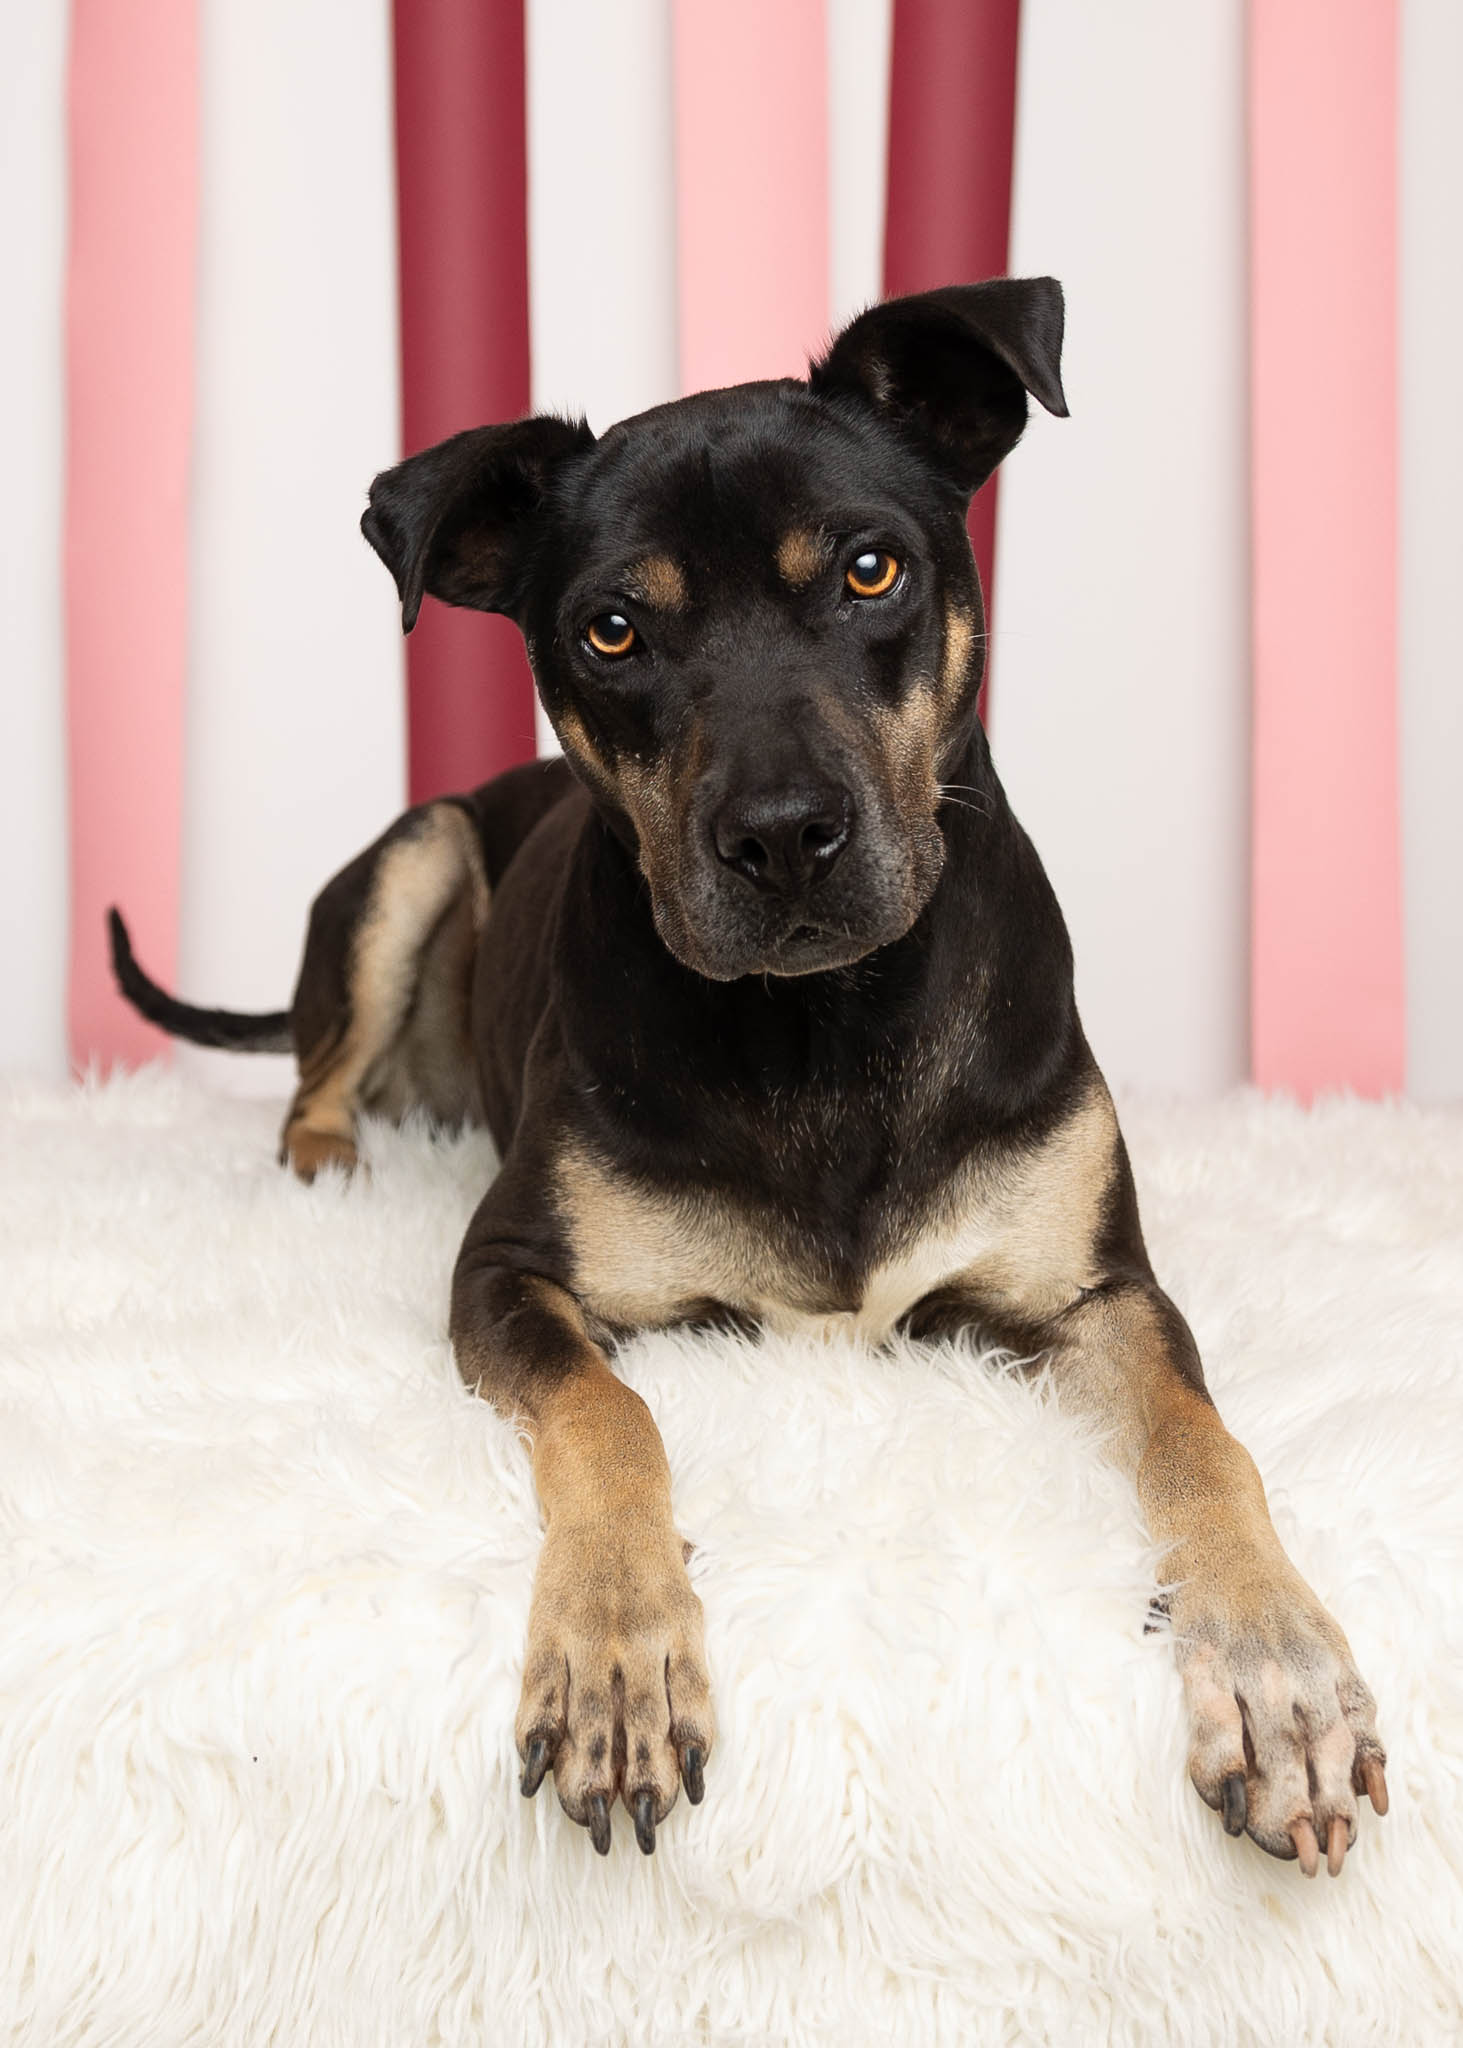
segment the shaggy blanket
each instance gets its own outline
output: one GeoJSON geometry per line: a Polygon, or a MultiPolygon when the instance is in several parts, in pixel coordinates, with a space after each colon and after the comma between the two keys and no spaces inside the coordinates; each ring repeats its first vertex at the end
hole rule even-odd
{"type": "Polygon", "coordinates": [[[544,1792],[520,1798],[511,1735],[539,1519],[516,1432],[459,1386],[444,1335],[448,1275],[462,1228],[492,1166],[484,1140],[373,1129],[369,1179],[298,1186],[272,1163],[277,1112],[153,1070],[74,1092],[12,1088],[0,1116],[0,2041],[28,2048],[661,2044],[1447,2044],[1463,2037],[1463,1115],[1333,1102],[1310,1114],[1246,1094],[1208,1108],[1128,1105],[1125,1117],[1157,1270],[1193,1322],[1222,1413],[1260,1462],[1282,1539],[1349,1633],[1390,1749],[1391,1815],[1364,1820],[1341,1879],[1311,1881],[1225,1834],[1187,1785],[1180,1694],[1167,1641],[1143,1628],[1156,1573],[1130,1491],[1043,1385],[965,1347],[867,1349],[665,1334],[633,1345],[620,1362],[661,1422],[706,1624],[721,1730],[700,1809],[680,1801],[644,1860],[621,1808],[607,1860],[544,1792]]]}

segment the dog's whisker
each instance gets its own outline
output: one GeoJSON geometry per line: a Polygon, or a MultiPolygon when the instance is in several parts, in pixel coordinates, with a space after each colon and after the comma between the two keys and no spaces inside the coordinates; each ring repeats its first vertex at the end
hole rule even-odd
{"type": "Polygon", "coordinates": [[[984,794],[967,785],[940,785],[940,803],[969,809],[977,815],[988,818],[993,816],[993,809],[984,801],[978,803],[970,802],[967,795],[954,793],[958,791],[968,792],[969,795],[980,796],[984,794]]]}

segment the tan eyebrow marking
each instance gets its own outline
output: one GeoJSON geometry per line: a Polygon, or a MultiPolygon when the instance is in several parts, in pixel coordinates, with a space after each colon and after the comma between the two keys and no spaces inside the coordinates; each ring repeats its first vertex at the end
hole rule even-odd
{"type": "Polygon", "coordinates": [[[779,544],[776,558],[779,571],[784,581],[793,588],[802,588],[812,581],[824,568],[827,558],[827,537],[811,529],[794,527],[785,534],[779,544]]]}
{"type": "Polygon", "coordinates": [[[676,562],[664,555],[649,555],[631,566],[630,577],[636,591],[648,604],[657,609],[672,612],[684,609],[689,601],[684,575],[676,562]]]}

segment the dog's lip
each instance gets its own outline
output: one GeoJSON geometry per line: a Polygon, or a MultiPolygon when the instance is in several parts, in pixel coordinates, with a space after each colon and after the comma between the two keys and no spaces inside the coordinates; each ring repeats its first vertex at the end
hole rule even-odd
{"type": "Polygon", "coordinates": [[[766,918],[760,931],[728,929],[682,914],[676,898],[654,895],[654,923],[665,946],[681,964],[709,980],[724,983],[753,977],[796,978],[848,968],[904,936],[914,921],[919,906],[911,906],[902,914],[878,916],[878,905],[830,907],[828,912],[806,901],[782,906],[782,917],[766,918]]]}
{"type": "Polygon", "coordinates": [[[824,925],[803,916],[767,947],[764,957],[755,971],[780,975],[798,975],[851,965],[888,941],[883,934],[856,934],[843,925],[824,925]]]}
{"type": "Polygon", "coordinates": [[[730,981],[763,976],[794,978],[853,965],[888,940],[879,936],[856,937],[843,927],[829,928],[802,919],[774,939],[765,939],[754,951],[738,948],[730,959],[713,946],[696,945],[694,952],[683,945],[671,945],[671,949],[682,962],[712,981],[730,981]]]}

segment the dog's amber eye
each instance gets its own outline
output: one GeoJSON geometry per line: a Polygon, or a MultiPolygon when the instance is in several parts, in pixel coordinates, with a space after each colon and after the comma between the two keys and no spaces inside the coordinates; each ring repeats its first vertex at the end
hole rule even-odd
{"type": "Polygon", "coordinates": [[[850,563],[845,573],[846,588],[855,596],[862,598],[878,598],[891,591],[899,576],[901,565],[897,558],[886,550],[866,550],[850,563]]]}
{"type": "Polygon", "coordinates": [[[590,621],[585,630],[586,638],[591,648],[602,657],[614,659],[623,657],[631,653],[637,642],[636,630],[623,615],[617,613],[600,615],[590,621]]]}

